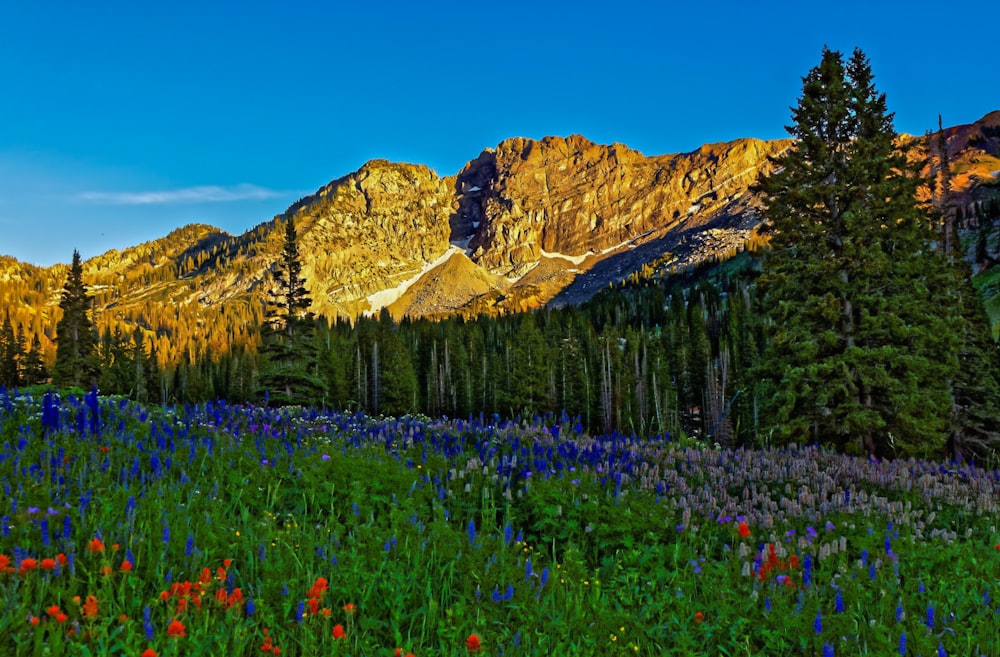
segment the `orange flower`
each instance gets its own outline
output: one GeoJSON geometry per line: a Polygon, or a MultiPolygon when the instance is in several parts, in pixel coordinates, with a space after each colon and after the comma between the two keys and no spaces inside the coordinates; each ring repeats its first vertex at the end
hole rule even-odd
{"type": "Polygon", "coordinates": [[[158,657],[156,651],[151,648],[148,648],[142,652],[140,657],[158,657]]]}
{"type": "Polygon", "coordinates": [[[332,635],[334,639],[342,639],[346,638],[346,633],[341,623],[334,626],[332,631],[332,635]]]}
{"type": "Polygon", "coordinates": [[[50,616],[54,617],[61,613],[61,611],[58,605],[51,605],[46,611],[50,616]]]}
{"type": "Polygon", "coordinates": [[[91,553],[99,553],[105,551],[105,546],[102,540],[96,537],[92,538],[87,545],[87,551],[91,553]]]}
{"type": "Polygon", "coordinates": [[[59,553],[56,558],[56,560],[61,567],[65,567],[68,563],[68,559],[66,555],[62,553],[59,553]]]}
{"type": "Polygon", "coordinates": [[[23,575],[24,574],[31,571],[36,569],[37,565],[37,560],[33,558],[25,558],[20,562],[19,573],[23,575]]]}
{"type": "Polygon", "coordinates": [[[93,618],[97,616],[98,612],[98,601],[95,595],[88,595],[82,609],[82,613],[85,618],[93,618]]]}
{"type": "Polygon", "coordinates": [[[471,652],[473,652],[481,650],[481,641],[479,636],[472,632],[466,640],[465,643],[466,648],[471,652]]]}
{"type": "Polygon", "coordinates": [[[181,621],[174,620],[169,623],[166,633],[168,636],[176,638],[185,637],[186,635],[185,627],[181,621]]]}
{"type": "Polygon", "coordinates": [[[315,615],[319,613],[319,600],[316,598],[309,598],[307,605],[308,613],[311,615],[315,615]]]}
{"type": "Polygon", "coordinates": [[[114,543],[112,546],[112,551],[118,551],[120,547],[121,546],[117,543],[114,543]]]}
{"type": "Polygon", "coordinates": [[[120,571],[124,573],[130,572],[132,570],[133,566],[131,562],[125,559],[120,566],[120,571]]]}
{"type": "Polygon", "coordinates": [[[10,558],[3,554],[0,554],[0,572],[11,572],[14,570],[10,565],[10,558]]]}
{"type": "Polygon", "coordinates": [[[32,626],[38,626],[40,622],[40,619],[36,616],[31,616],[30,618],[30,622],[32,626]]]}
{"type": "Polygon", "coordinates": [[[42,570],[51,571],[56,568],[56,561],[50,558],[46,558],[41,561],[40,566],[42,570]]]}
{"type": "Polygon", "coordinates": [[[751,532],[750,528],[746,522],[740,522],[738,526],[738,533],[741,538],[746,538],[750,536],[751,532]]]}
{"type": "Polygon", "coordinates": [[[355,613],[356,609],[355,605],[352,603],[346,603],[342,608],[342,610],[349,614],[351,614],[355,613]]]}
{"type": "Polygon", "coordinates": [[[240,588],[234,588],[232,592],[228,596],[226,601],[226,605],[227,609],[232,607],[237,606],[242,602],[243,598],[242,592],[240,588]]]}
{"type": "Polygon", "coordinates": [[[102,575],[106,577],[111,576],[113,573],[113,569],[109,566],[103,566],[101,570],[102,575]]]}
{"type": "Polygon", "coordinates": [[[209,568],[205,567],[202,571],[200,578],[201,583],[206,584],[210,583],[212,578],[211,572],[209,568]]]}
{"type": "Polygon", "coordinates": [[[312,598],[321,598],[324,593],[328,590],[328,581],[322,577],[318,577],[307,592],[307,597],[312,598]]]}
{"type": "Polygon", "coordinates": [[[64,613],[61,612],[55,616],[58,623],[64,623],[68,620],[68,616],[64,613]]]}
{"type": "Polygon", "coordinates": [[[226,569],[230,568],[232,561],[233,560],[226,558],[223,562],[224,566],[226,569]]]}
{"type": "Polygon", "coordinates": [[[699,624],[703,622],[703,613],[699,611],[695,615],[695,624],[699,624]]]}

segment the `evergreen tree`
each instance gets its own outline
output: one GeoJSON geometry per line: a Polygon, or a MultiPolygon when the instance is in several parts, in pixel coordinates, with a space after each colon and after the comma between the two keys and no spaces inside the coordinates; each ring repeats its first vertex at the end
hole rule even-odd
{"type": "Polygon", "coordinates": [[[803,79],[803,93],[792,113],[794,125],[788,128],[797,145],[775,160],[779,169],[758,185],[767,197],[765,216],[775,232],[759,284],[769,323],[765,350],[757,369],[765,433],[780,441],[818,441],[852,452],[879,455],[939,455],[943,452],[952,402],[950,385],[958,366],[958,321],[953,308],[942,302],[943,258],[931,246],[932,226],[917,204],[916,192],[919,181],[896,144],[897,136],[883,94],[876,92],[868,59],[857,49],[845,67],[842,54],[824,48],[821,63],[803,79]]]}
{"type": "Polygon", "coordinates": [[[56,327],[57,351],[53,374],[53,379],[56,385],[89,387],[95,383],[98,373],[95,359],[96,337],[89,315],[89,299],[86,286],[82,279],[83,270],[79,253],[74,249],[71,267],[63,290],[60,306],[63,314],[56,327]]]}
{"type": "Polygon", "coordinates": [[[313,315],[309,310],[312,302],[305,287],[305,280],[301,274],[301,264],[293,218],[289,217],[286,223],[282,255],[272,274],[274,285],[270,291],[263,330],[261,352],[263,359],[260,375],[261,394],[266,394],[273,403],[306,405],[326,402],[326,386],[320,370],[316,340],[316,325],[313,315]]]}
{"type": "Polygon", "coordinates": [[[37,333],[32,336],[31,346],[24,359],[22,376],[26,385],[33,385],[46,382],[48,375],[43,359],[41,343],[37,333]]]}
{"type": "Polygon", "coordinates": [[[952,203],[951,170],[947,138],[939,115],[937,135],[927,138],[931,194],[929,212],[941,229],[937,245],[947,262],[942,283],[936,290],[943,293],[942,304],[950,304],[957,309],[961,325],[958,357],[959,367],[952,382],[952,409],[947,446],[953,456],[994,456],[1000,447],[1000,383],[997,378],[999,361],[985,309],[972,283],[970,267],[964,256],[957,232],[957,212],[952,203]]]}
{"type": "Polygon", "coordinates": [[[21,384],[21,367],[20,358],[23,353],[23,348],[19,350],[19,343],[13,329],[9,313],[7,313],[3,322],[0,326],[0,385],[14,387],[21,384]]]}

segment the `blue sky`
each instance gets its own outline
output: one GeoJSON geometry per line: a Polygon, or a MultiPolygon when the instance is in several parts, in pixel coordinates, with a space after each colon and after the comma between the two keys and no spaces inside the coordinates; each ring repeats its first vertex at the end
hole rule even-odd
{"type": "Polygon", "coordinates": [[[0,9],[0,253],[42,265],[68,261],[75,247],[85,258],[159,237],[186,223],[203,222],[237,234],[283,211],[293,201],[374,158],[429,164],[441,175],[451,175],[485,149],[508,137],[582,134],[599,143],[622,142],[649,155],[690,151],[702,144],[743,137],[782,138],[805,73],[818,62],[824,44],[847,53],[858,45],[870,56],[878,88],[886,93],[899,131],[920,134],[935,126],[939,112],[947,124],[969,123],[1000,107],[995,47],[1000,10],[996,3],[858,2],[823,3],[823,10],[804,9],[814,3],[678,2],[351,2],[95,2],[7,2],[0,9]]]}

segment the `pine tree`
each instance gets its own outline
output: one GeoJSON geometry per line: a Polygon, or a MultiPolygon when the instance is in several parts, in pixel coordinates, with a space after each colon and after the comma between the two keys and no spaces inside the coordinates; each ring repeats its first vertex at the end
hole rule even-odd
{"type": "Polygon", "coordinates": [[[63,314],[57,325],[57,349],[53,375],[53,379],[56,385],[89,387],[96,382],[98,372],[95,358],[96,338],[91,321],[88,315],[90,304],[86,286],[82,279],[82,266],[79,252],[74,250],[72,262],[60,303],[60,307],[63,314]]]}
{"type": "Polygon", "coordinates": [[[8,311],[3,322],[0,326],[0,386],[17,387],[21,382],[21,357],[24,348],[19,349],[19,342],[13,328],[8,311]]]}
{"type": "Polygon", "coordinates": [[[951,164],[948,152],[948,141],[939,115],[937,135],[927,138],[928,160],[932,177],[929,213],[934,217],[940,228],[938,244],[947,265],[944,270],[942,284],[936,290],[944,293],[941,304],[950,304],[959,311],[960,327],[959,367],[952,382],[952,409],[947,448],[953,456],[995,456],[1000,447],[1000,382],[997,377],[1000,363],[996,344],[993,340],[987,314],[972,283],[970,267],[963,254],[957,231],[957,212],[953,206],[951,182],[951,164]]]}
{"type": "Polygon", "coordinates": [[[33,385],[45,382],[48,376],[42,355],[42,347],[37,333],[32,336],[31,346],[25,357],[23,365],[23,377],[25,385],[33,385]]]}
{"type": "Polygon", "coordinates": [[[320,372],[314,315],[309,311],[312,302],[305,287],[293,217],[289,217],[285,225],[285,234],[282,255],[272,274],[274,285],[271,290],[263,329],[261,352],[263,359],[260,376],[261,393],[275,403],[305,405],[325,402],[326,384],[320,372]]]}
{"type": "Polygon", "coordinates": [[[794,125],[788,128],[797,145],[775,160],[779,169],[759,183],[767,198],[765,216],[775,232],[758,287],[769,322],[765,351],[757,369],[765,434],[779,441],[821,442],[852,452],[879,455],[940,455],[944,448],[952,401],[950,383],[958,366],[958,317],[944,301],[943,259],[932,247],[932,226],[917,204],[916,191],[920,182],[896,144],[897,136],[883,94],[876,91],[868,59],[857,49],[845,67],[842,54],[824,48],[821,63],[803,79],[803,93],[792,113],[794,125]]]}

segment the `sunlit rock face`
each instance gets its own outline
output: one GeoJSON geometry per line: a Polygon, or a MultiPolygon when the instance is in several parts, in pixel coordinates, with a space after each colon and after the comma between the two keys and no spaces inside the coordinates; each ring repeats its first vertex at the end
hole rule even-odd
{"type": "Polygon", "coordinates": [[[477,219],[482,222],[470,245],[472,259],[492,272],[510,277],[522,276],[546,254],[557,254],[570,261],[609,253],[657,237],[677,226],[704,223],[728,209],[733,213],[746,212],[752,204],[747,188],[769,165],[767,158],[788,147],[789,141],[739,140],[731,143],[707,145],[689,154],[648,157],[621,144],[597,145],[578,135],[567,138],[549,137],[540,141],[518,138],[507,140],[468,165],[458,178],[477,182],[468,186],[478,197],[477,219]]]}
{"type": "MultiPolygon", "coordinates": [[[[304,273],[315,311],[328,317],[352,318],[386,308],[397,318],[518,311],[546,304],[575,304],[640,270],[679,268],[734,254],[758,228],[760,200],[749,190],[760,174],[772,170],[771,159],[793,144],[788,140],[764,141],[749,139],[706,145],[690,153],[648,156],[620,144],[600,145],[576,135],[535,140],[515,137],[482,152],[455,175],[442,176],[426,166],[375,160],[293,204],[282,214],[236,237],[202,224],[186,226],[161,239],[120,251],[110,251],[85,263],[85,277],[94,292],[98,322],[121,322],[129,329],[139,326],[163,342],[172,337],[148,322],[151,309],[166,303],[175,308],[198,308],[192,334],[216,322],[256,322],[271,283],[269,272],[281,253],[284,219],[295,218],[304,273]]],[[[998,110],[971,124],[944,130],[952,172],[952,201],[967,219],[977,204],[1000,194],[1000,114],[998,110]]],[[[65,265],[41,269],[0,257],[0,303],[15,310],[38,296],[38,308],[21,311],[26,326],[50,324],[57,319],[59,292],[65,276],[65,265]]],[[[926,138],[904,136],[916,161],[926,161],[926,138]]]]}

